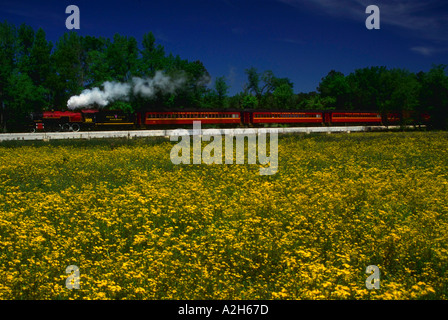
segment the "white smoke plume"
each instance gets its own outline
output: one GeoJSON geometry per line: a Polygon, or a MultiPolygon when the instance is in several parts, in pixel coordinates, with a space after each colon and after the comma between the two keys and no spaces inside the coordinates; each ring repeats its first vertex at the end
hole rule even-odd
{"type": "Polygon", "coordinates": [[[127,100],[128,98],[131,87],[130,85],[125,83],[109,82],[105,82],[103,85],[103,90],[101,90],[97,87],[90,89],[83,90],[81,94],[77,96],[73,96],[68,100],[67,105],[70,109],[75,109],[77,108],[91,105],[95,103],[102,107],[106,106],[111,102],[117,100],[127,100]]]}
{"type": "Polygon", "coordinates": [[[186,81],[185,77],[182,76],[175,79],[165,75],[161,71],[157,71],[153,78],[146,78],[144,79],[136,77],[132,78],[133,87],[133,91],[134,95],[139,95],[146,98],[152,98],[157,92],[168,93],[173,93],[184,85],[186,81]]]}
{"type": "Polygon", "coordinates": [[[70,98],[67,103],[69,109],[85,108],[96,104],[101,107],[103,107],[114,101],[119,100],[128,101],[132,92],[136,96],[140,96],[146,98],[151,98],[159,92],[164,93],[173,93],[180,88],[186,83],[186,79],[183,75],[175,78],[166,75],[161,71],[157,71],[153,78],[145,78],[133,77],[131,83],[106,82],[102,85],[104,89],[96,88],[83,90],[81,94],[70,98]]]}

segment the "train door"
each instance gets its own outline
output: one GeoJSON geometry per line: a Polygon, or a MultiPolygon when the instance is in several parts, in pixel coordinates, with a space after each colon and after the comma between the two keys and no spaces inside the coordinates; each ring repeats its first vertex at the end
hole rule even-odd
{"type": "Polygon", "coordinates": [[[328,125],[331,125],[331,113],[329,112],[324,112],[324,123],[328,125]]]}
{"type": "Polygon", "coordinates": [[[243,123],[244,125],[248,125],[252,124],[252,113],[250,112],[243,112],[243,123]]]}

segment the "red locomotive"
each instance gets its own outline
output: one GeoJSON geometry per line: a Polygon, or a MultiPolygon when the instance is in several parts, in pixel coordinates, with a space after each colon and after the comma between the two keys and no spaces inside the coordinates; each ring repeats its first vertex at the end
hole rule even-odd
{"type": "Polygon", "coordinates": [[[429,115],[423,113],[418,120],[412,113],[391,112],[383,114],[377,112],[361,111],[234,111],[206,111],[202,110],[182,111],[139,112],[131,114],[122,111],[89,109],[76,112],[70,111],[48,111],[32,114],[32,131],[71,131],[107,129],[149,129],[164,126],[173,126],[192,125],[194,121],[199,121],[203,124],[208,124],[234,126],[250,126],[282,124],[309,126],[322,125],[397,125],[403,123],[413,123],[417,122],[425,124],[429,121],[429,115]]]}

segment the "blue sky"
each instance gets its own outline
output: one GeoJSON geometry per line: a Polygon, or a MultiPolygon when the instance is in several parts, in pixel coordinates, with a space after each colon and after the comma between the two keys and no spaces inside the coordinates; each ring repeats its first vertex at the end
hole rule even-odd
{"type": "Polygon", "coordinates": [[[404,68],[413,72],[428,71],[433,64],[448,64],[448,2],[441,0],[420,1],[416,0],[336,0],[165,0],[89,1],[79,0],[39,1],[5,0],[0,5],[0,19],[16,24],[26,23],[36,29],[42,27],[45,31],[48,39],[54,42],[66,31],[65,21],[68,16],[64,9],[72,3],[80,8],[81,29],[76,31],[81,35],[112,37],[114,33],[135,37],[140,43],[144,33],[151,31],[155,34],[157,42],[165,47],[167,52],[171,52],[191,61],[198,60],[202,61],[212,77],[226,76],[231,87],[230,94],[240,92],[246,79],[244,70],[253,66],[260,71],[272,70],[277,77],[288,77],[293,81],[295,93],[314,91],[322,78],[332,69],[348,74],[358,68],[377,66],[404,68]],[[365,21],[368,16],[365,12],[367,5],[379,6],[381,30],[366,30],[365,21]]]}

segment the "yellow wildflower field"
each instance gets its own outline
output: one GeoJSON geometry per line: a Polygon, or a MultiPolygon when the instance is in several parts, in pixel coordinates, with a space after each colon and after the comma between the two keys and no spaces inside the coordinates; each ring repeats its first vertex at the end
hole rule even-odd
{"type": "Polygon", "coordinates": [[[295,135],[278,137],[278,172],[271,176],[260,176],[258,164],[187,165],[170,163],[170,151],[175,143],[158,139],[46,142],[0,144],[0,299],[447,299],[448,293],[448,132],[385,132],[324,135],[295,135]],[[376,265],[380,271],[380,289],[366,289],[366,267],[376,265]],[[79,267],[79,289],[68,290],[66,268],[71,265],[79,267]]]}

